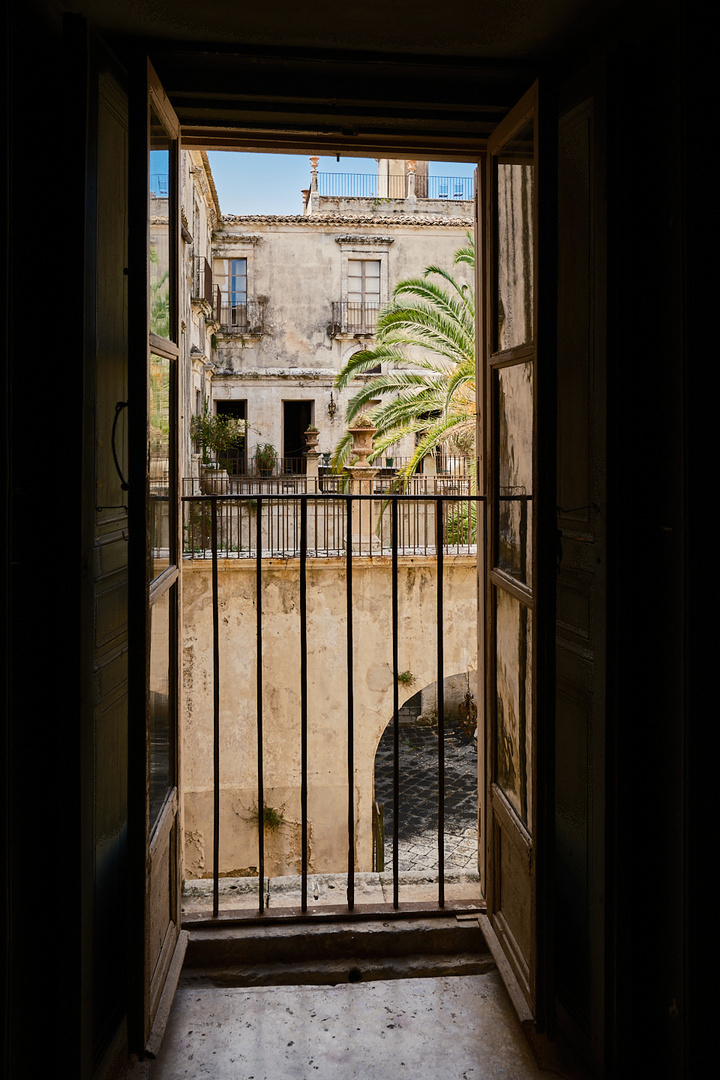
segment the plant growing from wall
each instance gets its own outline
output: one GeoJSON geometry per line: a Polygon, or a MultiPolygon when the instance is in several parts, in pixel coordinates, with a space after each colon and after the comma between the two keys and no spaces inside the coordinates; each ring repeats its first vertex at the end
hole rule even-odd
{"type": "Polygon", "coordinates": [[[397,681],[404,686],[412,686],[415,682],[415,675],[411,671],[407,670],[398,673],[397,681]]]}
{"type": "MultiPolygon", "coordinates": [[[[280,808],[275,808],[265,803],[263,804],[262,821],[264,830],[273,833],[277,831],[284,822],[284,809],[280,808]]],[[[260,819],[259,807],[254,806],[249,815],[248,820],[254,822],[259,827],[260,819]]]]}

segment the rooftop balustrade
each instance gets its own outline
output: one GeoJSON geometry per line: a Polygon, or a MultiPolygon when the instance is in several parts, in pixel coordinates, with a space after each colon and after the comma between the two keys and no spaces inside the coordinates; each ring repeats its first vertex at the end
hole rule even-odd
{"type": "MultiPolygon", "coordinates": [[[[409,187],[407,174],[394,174],[387,176],[380,176],[376,173],[339,173],[317,172],[317,187],[318,195],[326,197],[359,198],[390,198],[403,199],[408,197],[409,187]]],[[[474,192],[472,177],[415,177],[415,195],[420,199],[472,200],[474,192]]]]}

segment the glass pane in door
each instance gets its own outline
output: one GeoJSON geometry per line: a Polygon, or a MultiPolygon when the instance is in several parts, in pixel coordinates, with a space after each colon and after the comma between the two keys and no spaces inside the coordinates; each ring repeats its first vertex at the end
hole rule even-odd
{"type": "Polygon", "coordinates": [[[495,779],[524,824],[530,828],[530,808],[532,804],[532,637],[532,621],[528,607],[503,589],[494,589],[496,691],[496,734],[495,779]]]}
{"type": "Polygon", "coordinates": [[[149,825],[151,832],[169,791],[174,785],[174,756],[171,690],[171,654],[172,620],[174,616],[175,585],[164,593],[150,608],[150,649],[148,723],[149,782],[149,825]]]}
{"type": "Polygon", "coordinates": [[[526,585],[531,583],[532,553],[533,419],[533,362],[528,362],[497,369],[494,374],[497,453],[496,470],[496,566],[526,585]]]}
{"type": "Polygon", "coordinates": [[[171,409],[171,399],[172,361],[152,352],[150,359],[150,389],[148,457],[149,471],[149,508],[151,581],[176,560],[171,525],[170,498],[172,486],[172,473],[170,431],[172,418],[171,409]]]}
{"type": "Polygon", "coordinates": [[[506,145],[495,161],[497,201],[495,215],[495,272],[497,311],[495,351],[499,352],[531,342],[533,338],[534,300],[533,272],[534,228],[534,124],[531,120],[506,145]]]}
{"type": "Polygon", "coordinates": [[[149,164],[149,268],[148,277],[150,324],[150,331],[166,339],[171,339],[170,310],[170,170],[170,154],[171,140],[157,117],[151,112],[149,164]]]}

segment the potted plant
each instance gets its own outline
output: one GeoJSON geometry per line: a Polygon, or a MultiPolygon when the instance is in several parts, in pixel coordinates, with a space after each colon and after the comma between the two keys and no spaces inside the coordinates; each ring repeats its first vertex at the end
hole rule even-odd
{"type": "Polygon", "coordinates": [[[269,443],[258,443],[255,449],[254,457],[258,471],[261,476],[270,476],[272,473],[277,463],[278,457],[275,447],[269,443]]]}
{"type": "Polygon", "coordinates": [[[224,455],[244,437],[247,431],[247,422],[242,419],[224,414],[212,414],[209,409],[209,403],[206,397],[202,414],[193,417],[191,421],[191,434],[201,448],[203,467],[213,466],[211,454],[217,459],[224,455]]]}

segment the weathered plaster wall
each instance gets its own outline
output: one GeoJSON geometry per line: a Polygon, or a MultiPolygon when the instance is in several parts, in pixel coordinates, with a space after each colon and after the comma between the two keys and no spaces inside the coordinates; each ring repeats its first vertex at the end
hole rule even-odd
{"type": "Polygon", "coordinates": [[[202,410],[203,401],[212,397],[211,382],[213,355],[212,337],[218,328],[212,306],[199,296],[195,259],[204,258],[212,268],[212,236],[219,217],[219,207],[206,152],[193,150],[180,152],[180,198],[182,221],[182,232],[180,284],[181,338],[183,374],[181,381],[182,405],[182,450],[181,473],[184,477],[198,474],[199,461],[190,432],[189,418],[202,410]]]}
{"type": "MultiPolygon", "coordinates": [[[[252,429],[247,437],[250,456],[256,442],[271,442],[283,457],[283,401],[302,400],[314,402],[314,422],[320,433],[318,450],[323,453],[331,451],[344,431],[343,419],[347,402],[362,382],[344,392],[333,391],[334,378],[353,353],[374,343],[372,334],[332,334],[332,304],[347,299],[348,259],[378,260],[381,264],[381,303],[389,301],[394,286],[403,278],[420,275],[426,266],[434,263],[456,274],[460,280],[471,281],[467,266],[453,267],[453,256],[473,226],[470,218],[378,213],[227,217],[214,237],[214,280],[224,286],[229,259],[248,258],[248,302],[262,303],[264,318],[262,334],[219,334],[218,371],[213,378],[214,400],[247,400],[247,419],[252,429]],[[338,409],[333,420],[328,413],[331,391],[338,409]]],[[[409,456],[415,447],[412,437],[395,451],[395,456],[409,456]]]]}
{"type": "MultiPolygon", "coordinates": [[[[309,756],[308,760],[309,866],[313,872],[343,871],[347,864],[347,693],[345,568],[343,559],[310,560],[307,582],[309,756]]],[[[220,874],[249,874],[257,871],[257,769],[255,609],[255,562],[229,560],[220,562],[219,589],[221,698],[220,703],[220,874]]],[[[263,735],[265,803],[283,812],[283,824],[274,832],[266,831],[266,874],[299,873],[300,861],[300,750],[299,560],[263,561],[263,735]]],[[[391,639],[391,564],[387,558],[356,558],[353,564],[356,856],[358,871],[372,870],[371,820],[374,759],[379,739],[392,714],[393,694],[391,639]]],[[[186,877],[208,876],[212,866],[212,791],[213,757],[212,724],[212,602],[210,565],[196,562],[183,567],[184,638],[183,693],[183,759],[186,877]]],[[[433,560],[406,557],[399,560],[399,670],[414,673],[414,686],[400,686],[400,704],[436,679],[436,566],[433,560]]],[[[476,663],[476,636],[467,632],[476,622],[476,564],[473,556],[446,557],[444,577],[444,639],[446,675],[472,671],[476,663]]]]}

